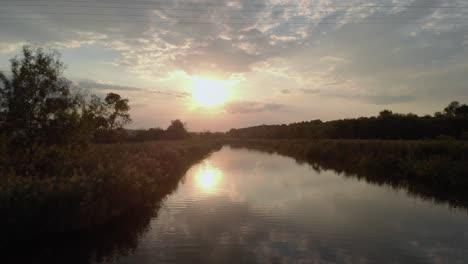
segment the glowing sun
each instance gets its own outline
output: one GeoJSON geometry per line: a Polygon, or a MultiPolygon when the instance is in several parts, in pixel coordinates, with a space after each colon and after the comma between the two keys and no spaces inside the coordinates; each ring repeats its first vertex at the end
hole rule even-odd
{"type": "Polygon", "coordinates": [[[199,106],[206,107],[212,107],[220,105],[227,101],[228,94],[227,90],[228,82],[219,80],[214,80],[205,78],[194,77],[192,80],[192,97],[195,104],[199,106]]]}

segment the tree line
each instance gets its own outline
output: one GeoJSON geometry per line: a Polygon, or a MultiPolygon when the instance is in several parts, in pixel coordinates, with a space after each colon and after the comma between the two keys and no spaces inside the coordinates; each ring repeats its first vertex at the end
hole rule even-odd
{"type": "Polygon", "coordinates": [[[468,139],[468,105],[454,101],[447,106],[443,111],[437,112],[432,116],[428,115],[420,116],[411,113],[407,114],[400,114],[387,110],[381,111],[378,116],[338,120],[323,122],[320,120],[314,120],[288,124],[276,125],[263,125],[238,129],[232,129],[227,132],[226,136],[234,138],[254,138],[277,139],[297,138],[328,139],[406,139],[410,140],[421,139],[468,139]]]}
{"type": "Polygon", "coordinates": [[[114,132],[114,137],[107,141],[98,140],[99,143],[107,142],[109,143],[126,141],[127,142],[141,142],[145,141],[168,140],[180,140],[192,137],[194,133],[187,132],[187,125],[179,119],[176,119],[171,121],[169,126],[165,130],[159,127],[152,128],[146,129],[119,129],[114,132]]]}

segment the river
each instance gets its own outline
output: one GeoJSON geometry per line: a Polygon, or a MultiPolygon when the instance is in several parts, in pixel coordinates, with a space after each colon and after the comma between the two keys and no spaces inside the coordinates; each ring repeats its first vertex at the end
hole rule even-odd
{"type": "Polygon", "coordinates": [[[468,263],[468,217],[466,209],[454,209],[445,204],[438,204],[408,195],[406,191],[367,183],[363,180],[337,174],[333,171],[318,171],[306,164],[299,164],[287,157],[250,150],[225,148],[190,169],[175,192],[164,201],[156,217],[150,221],[148,230],[138,239],[138,246],[127,256],[112,260],[123,263],[414,263],[468,263]]]}

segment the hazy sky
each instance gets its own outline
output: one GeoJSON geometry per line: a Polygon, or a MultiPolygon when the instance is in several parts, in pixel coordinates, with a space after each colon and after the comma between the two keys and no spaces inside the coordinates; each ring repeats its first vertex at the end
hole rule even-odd
{"type": "MultiPolygon", "coordinates": [[[[77,85],[94,93],[103,94],[114,91],[131,100],[132,128],[167,127],[171,119],[179,118],[187,122],[190,129],[196,131],[207,129],[215,131],[260,124],[286,123],[314,119],[328,120],[332,119],[376,115],[381,109],[422,114],[433,114],[453,100],[468,102],[468,4],[464,0],[442,1],[431,0],[401,1],[397,0],[355,1],[311,0],[204,1],[188,0],[104,0],[100,1],[82,0],[0,0],[0,70],[8,70],[8,61],[24,43],[35,42],[53,45],[61,51],[63,61],[69,66],[65,75],[77,85]],[[204,107],[192,98],[193,89],[202,88],[206,84],[212,89],[222,89],[226,102],[213,107],[204,107]]],[[[217,91],[209,90],[197,96],[217,96],[217,91]]]]}

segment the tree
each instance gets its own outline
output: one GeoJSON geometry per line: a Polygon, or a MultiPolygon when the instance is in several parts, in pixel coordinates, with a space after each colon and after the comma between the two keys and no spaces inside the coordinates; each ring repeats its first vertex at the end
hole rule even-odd
{"type": "Polygon", "coordinates": [[[453,101],[445,108],[444,109],[444,115],[448,117],[465,118],[467,118],[468,116],[468,105],[464,104],[461,104],[457,101],[453,101]]]}
{"type": "Polygon", "coordinates": [[[111,142],[118,141],[118,139],[122,137],[123,132],[122,130],[124,126],[131,122],[130,114],[129,113],[130,107],[128,104],[128,99],[124,99],[118,94],[110,93],[105,97],[104,101],[100,98],[94,95],[91,98],[83,107],[83,118],[85,119],[88,126],[94,133],[95,140],[102,142],[111,142]]]}
{"type": "Polygon", "coordinates": [[[464,104],[460,106],[456,109],[455,114],[457,117],[464,118],[468,118],[468,105],[464,104]]]}
{"type": "Polygon", "coordinates": [[[444,109],[444,113],[446,116],[453,117],[456,115],[456,110],[460,107],[460,103],[457,101],[453,101],[445,108],[444,109]]]}
{"type": "Polygon", "coordinates": [[[60,60],[60,55],[57,51],[37,46],[24,46],[20,55],[10,60],[11,73],[7,75],[0,71],[0,116],[2,120],[2,129],[7,138],[10,154],[20,158],[19,163],[26,167],[30,165],[37,150],[46,145],[55,145],[72,144],[75,139],[74,135],[80,122],[80,116],[79,107],[82,102],[82,97],[77,93],[72,92],[70,81],[63,77],[64,65],[60,60]]]}
{"type": "Polygon", "coordinates": [[[0,71],[0,165],[5,164],[8,159],[8,170],[12,169],[17,173],[25,175],[41,175],[45,174],[56,175],[70,175],[67,166],[74,157],[80,153],[77,148],[84,147],[99,131],[112,132],[107,134],[113,136],[123,134],[122,127],[130,122],[128,99],[122,99],[119,94],[109,93],[103,101],[96,96],[87,97],[67,79],[63,75],[65,66],[60,60],[60,55],[57,51],[39,46],[24,46],[20,54],[10,60],[11,73],[6,74],[0,71]]]}
{"type": "Polygon", "coordinates": [[[89,129],[93,131],[97,131],[101,129],[106,129],[107,127],[106,113],[106,109],[104,104],[101,99],[95,95],[92,95],[89,100],[89,101],[82,105],[82,112],[83,118],[87,124],[89,129]]]}
{"type": "Polygon", "coordinates": [[[131,122],[130,116],[128,112],[130,108],[128,104],[128,99],[122,99],[119,94],[112,93],[108,93],[104,100],[105,102],[105,106],[108,111],[107,123],[108,121],[108,128],[112,130],[112,129],[123,128],[127,124],[131,122]]]}
{"type": "Polygon", "coordinates": [[[445,117],[444,116],[444,114],[442,112],[438,111],[436,113],[435,111],[434,117],[439,118],[445,117]]]}
{"type": "Polygon", "coordinates": [[[379,113],[379,117],[382,118],[391,117],[393,114],[393,112],[389,110],[384,110],[379,113]]]}
{"type": "Polygon", "coordinates": [[[178,119],[171,121],[171,125],[167,128],[165,134],[166,138],[171,139],[183,139],[188,137],[188,133],[185,127],[186,127],[186,124],[185,124],[181,121],[178,119]]]}

